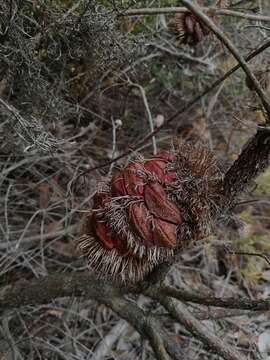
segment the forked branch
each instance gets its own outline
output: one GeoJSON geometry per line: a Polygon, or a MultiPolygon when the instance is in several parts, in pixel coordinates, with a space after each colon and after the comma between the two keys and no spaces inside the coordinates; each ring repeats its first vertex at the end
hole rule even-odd
{"type": "Polygon", "coordinates": [[[198,5],[194,5],[193,1],[187,0],[181,0],[181,3],[184,5],[204,23],[217,37],[227,48],[233,55],[238,61],[241,67],[246,74],[246,75],[253,87],[261,101],[264,108],[268,116],[268,121],[270,118],[270,103],[268,97],[262,88],[259,82],[254,75],[250,69],[244,57],[240,54],[238,50],[228,37],[224,33],[202,10],[198,5]]]}
{"type": "MultiPolygon", "coordinates": [[[[0,289],[0,312],[17,308],[24,306],[48,303],[56,298],[76,296],[95,300],[108,306],[120,316],[125,319],[141,334],[148,339],[158,359],[179,359],[181,351],[177,345],[168,335],[164,329],[164,325],[153,315],[147,314],[137,306],[125,299],[124,295],[131,292],[135,293],[143,291],[140,286],[127,287],[114,285],[101,280],[86,272],[87,273],[63,274],[51,275],[43,278],[29,281],[22,281],[0,289]]],[[[183,326],[195,336],[199,338],[205,345],[217,352],[226,360],[241,360],[244,358],[228,344],[224,343],[213,334],[204,328],[199,321],[192,316],[184,305],[171,298],[174,297],[181,301],[189,301],[204,304],[242,309],[267,310],[270,308],[270,302],[266,300],[258,301],[256,305],[254,300],[244,299],[238,301],[238,299],[220,299],[212,297],[205,297],[190,293],[178,291],[167,287],[163,288],[158,284],[147,284],[150,286],[144,292],[145,295],[161,303],[166,308],[176,321],[180,322],[183,326]]]]}

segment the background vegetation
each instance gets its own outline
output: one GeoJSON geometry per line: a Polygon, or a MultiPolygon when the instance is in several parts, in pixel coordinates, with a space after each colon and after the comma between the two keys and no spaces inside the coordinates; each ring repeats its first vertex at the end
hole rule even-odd
{"type": "MultiPolygon", "coordinates": [[[[237,71],[183,114],[179,114],[169,125],[162,128],[153,139],[140,143],[146,134],[164,124],[167,119],[204,89],[237,63],[214,35],[208,36],[196,46],[180,45],[169,27],[174,15],[162,15],[133,17],[120,15],[127,9],[172,6],[180,5],[175,1],[136,1],[2,0],[0,6],[0,284],[2,289],[9,288],[15,282],[23,285],[25,281],[42,278],[48,274],[79,273],[86,269],[85,261],[79,258],[74,246],[81,214],[92,206],[91,201],[98,181],[112,171],[114,167],[125,164],[129,156],[107,166],[103,165],[132,147],[149,157],[155,149],[168,149],[180,139],[209,145],[224,168],[228,168],[246,142],[265,121],[262,110],[254,94],[247,86],[243,71],[237,71]],[[91,168],[96,168],[85,176],[77,178],[80,173],[91,168]]],[[[99,302],[85,298],[65,297],[55,299],[45,305],[30,305],[14,311],[3,311],[0,323],[0,359],[155,359],[150,347],[127,322],[99,302]]],[[[227,244],[233,244],[239,252],[268,254],[270,221],[270,172],[268,168],[239,200],[232,214],[226,215],[217,232],[191,250],[184,252],[168,276],[169,283],[185,289],[218,296],[247,297],[251,299],[265,299],[269,297],[270,264],[262,257],[229,253],[227,244]]],[[[236,347],[249,359],[267,359],[270,354],[269,313],[219,309],[210,311],[206,305],[188,305],[197,318],[217,335],[236,347]]],[[[186,330],[184,326],[167,318],[161,306],[142,295],[129,295],[129,300],[147,312],[150,308],[159,320],[164,318],[169,336],[180,345],[186,359],[219,359],[219,354],[210,354],[208,348],[186,330]]],[[[254,21],[230,16],[219,16],[219,26],[229,35],[241,54],[246,55],[269,37],[269,22],[254,21]]],[[[229,9],[260,15],[270,15],[270,6],[267,0],[243,1],[230,0],[221,5],[229,9]]],[[[251,69],[262,74],[266,93],[270,93],[269,50],[265,50],[250,62],[251,69]]],[[[202,6],[216,5],[216,1],[201,1],[202,6]]],[[[6,293],[0,289],[0,299],[6,293]]]]}

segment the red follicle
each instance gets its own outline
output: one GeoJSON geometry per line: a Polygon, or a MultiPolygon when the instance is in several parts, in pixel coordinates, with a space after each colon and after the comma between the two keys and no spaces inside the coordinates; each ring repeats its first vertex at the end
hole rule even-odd
{"type": "Polygon", "coordinates": [[[164,176],[164,184],[167,185],[174,183],[177,179],[176,175],[174,171],[169,170],[169,172],[168,170],[164,176]]]}
{"type": "Polygon", "coordinates": [[[98,219],[95,213],[93,213],[92,216],[92,227],[95,234],[98,240],[102,246],[106,249],[111,250],[114,246],[113,241],[110,236],[107,228],[105,222],[102,221],[98,219]]]}
{"type": "Polygon", "coordinates": [[[176,224],[180,224],[182,221],[181,215],[179,210],[175,204],[169,200],[168,200],[166,192],[160,184],[152,182],[145,186],[144,196],[147,207],[152,214],[159,218],[172,223],[176,224]]]}
{"type": "Polygon", "coordinates": [[[152,174],[154,174],[160,183],[164,183],[164,178],[166,166],[166,162],[162,160],[153,159],[145,161],[144,166],[145,169],[152,174]]]}
{"type": "Polygon", "coordinates": [[[147,246],[153,246],[152,224],[152,217],[145,205],[142,203],[135,203],[135,202],[130,204],[128,208],[129,214],[129,219],[132,227],[137,235],[139,235],[144,241],[144,245],[147,246]]]}
{"type": "Polygon", "coordinates": [[[153,159],[151,160],[147,160],[144,164],[145,169],[156,176],[157,180],[162,184],[169,184],[175,181],[176,179],[176,175],[174,171],[170,170],[167,169],[167,163],[165,160],[153,159]]]}
{"type": "Polygon", "coordinates": [[[154,219],[153,224],[153,238],[155,246],[168,247],[175,247],[176,245],[177,239],[176,228],[177,230],[177,225],[170,223],[167,222],[160,219],[154,219]]]}
{"type": "MultiPolygon", "coordinates": [[[[201,239],[206,235],[213,206],[213,202],[220,194],[215,192],[217,175],[216,165],[209,151],[194,149],[185,143],[177,152],[161,151],[152,158],[145,160],[135,160],[100,184],[99,191],[95,194],[93,210],[86,213],[80,232],[79,246],[83,254],[88,258],[89,266],[102,276],[108,276],[126,282],[137,282],[143,279],[156,266],[173,257],[175,253],[175,247],[183,248],[190,242],[201,239]]],[[[191,23],[194,19],[190,15],[185,20],[192,34],[186,35],[188,41],[202,36],[197,24],[191,23]]]]}
{"type": "Polygon", "coordinates": [[[142,196],[144,189],[144,179],[137,173],[142,170],[142,174],[144,169],[142,164],[133,162],[133,163],[129,164],[125,170],[123,172],[124,181],[126,190],[128,194],[128,195],[135,196],[142,196]]]}
{"type": "Polygon", "coordinates": [[[118,172],[112,177],[111,182],[111,187],[112,195],[115,196],[123,196],[127,195],[127,191],[126,190],[123,176],[122,172],[118,172]]]}

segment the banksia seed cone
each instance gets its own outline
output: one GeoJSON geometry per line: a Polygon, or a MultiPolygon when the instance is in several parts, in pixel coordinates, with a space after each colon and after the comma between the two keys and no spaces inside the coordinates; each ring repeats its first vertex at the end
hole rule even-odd
{"type": "MultiPolygon", "coordinates": [[[[175,34],[180,46],[180,44],[187,44],[193,46],[197,44],[203,40],[205,36],[209,35],[210,31],[208,27],[201,22],[197,17],[190,12],[183,12],[185,13],[176,14],[173,19],[169,25],[171,32],[175,34]]],[[[216,21],[216,17],[209,15],[209,16],[216,21]]]]}
{"type": "Polygon", "coordinates": [[[216,196],[214,191],[217,174],[215,163],[209,151],[204,149],[195,149],[186,144],[182,144],[177,152],[161,151],[153,158],[145,160],[141,158],[131,162],[123,169],[101,184],[94,197],[94,203],[93,210],[88,212],[83,222],[78,244],[82,253],[88,258],[89,266],[99,274],[103,276],[108,276],[123,281],[136,282],[142,279],[157,265],[173,257],[176,249],[188,246],[192,242],[202,238],[207,234],[214,202],[216,196]]]}

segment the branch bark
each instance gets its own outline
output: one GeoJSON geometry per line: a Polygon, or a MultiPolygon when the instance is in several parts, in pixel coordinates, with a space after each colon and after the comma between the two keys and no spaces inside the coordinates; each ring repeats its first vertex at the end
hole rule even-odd
{"type": "MultiPolygon", "coordinates": [[[[158,359],[169,359],[169,355],[174,359],[179,359],[183,354],[176,344],[167,334],[162,323],[152,315],[147,314],[137,306],[125,299],[124,295],[131,292],[135,293],[142,292],[147,296],[158,301],[162,304],[170,309],[176,320],[181,322],[194,336],[198,337],[215,351],[220,352],[224,359],[242,359],[232,348],[206,332],[205,329],[199,326],[200,322],[196,319],[190,318],[190,313],[179,303],[174,302],[170,297],[176,298],[182,301],[188,301],[201,304],[223,307],[253,310],[270,310],[270,300],[262,300],[236,299],[234,298],[222,299],[210,296],[204,296],[179,290],[169,287],[163,287],[159,284],[149,283],[143,291],[140,285],[131,287],[120,286],[98,279],[87,271],[86,273],[57,274],[29,281],[21,281],[12,285],[9,285],[0,289],[0,313],[4,311],[31,305],[37,305],[51,302],[54,298],[69,297],[82,297],[95,300],[108,306],[121,317],[126,320],[141,334],[148,339],[158,359]],[[228,354],[236,356],[228,358],[228,354]]],[[[150,281],[154,281],[154,278],[149,278],[150,281]]]]}
{"type": "Polygon", "coordinates": [[[242,151],[238,158],[233,164],[227,172],[223,181],[223,191],[226,199],[228,199],[227,207],[232,203],[236,196],[238,194],[244,190],[256,176],[265,170],[269,166],[270,162],[270,129],[266,128],[260,128],[257,132],[250,140],[245,146],[242,151]]]}
{"type": "MultiPolygon", "coordinates": [[[[184,7],[165,7],[161,8],[150,8],[130,9],[125,11],[118,14],[118,16],[146,16],[153,15],[170,14],[183,13],[189,11],[184,7]]],[[[240,12],[228,9],[220,9],[212,7],[204,7],[201,9],[205,12],[209,11],[215,15],[228,16],[240,18],[253,21],[270,22],[270,17],[262,15],[255,15],[253,14],[240,12]]]]}
{"type": "Polygon", "coordinates": [[[245,359],[239,352],[234,349],[228,344],[223,341],[215,335],[204,325],[191,314],[188,310],[184,304],[180,303],[175,300],[168,297],[161,297],[160,301],[167,311],[171,314],[173,318],[183,325],[188,330],[197,338],[201,340],[208,348],[223,357],[223,359],[230,360],[243,360],[245,359]]]}
{"type": "Polygon", "coordinates": [[[154,278],[149,278],[149,282],[144,284],[144,289],[139,285],[135,285],[131,287],[119,286],[97,278],[88,271],[82,273],[60,274],[50,275],[40,279],[36,279],[29,281],[18,281],[17,283],[0,288],[0,313],[6,310],[10,310],[30,305],[37,305],[51,302],[54,298],[69,297],[79,297],[90,298],[104,303],[108,297],[118,297],[128,293],[139,293],[143,292],[148,297],[152,296],[156,297],[159,293],[165,296],[169,296],[185,302],[191,302],[211,306],[259,311],[266,311],[270,310],[270,300],[253,300],[246,298],[219,298],[206,294],[199,294],[181,289],[176,289],[170,286],[163,286],[158,283],[154,284],[154,278]]]}
{"type": "Polygon", "coordinates": [[[181,352],[176,343],[173,342],[167,334],[159,320],[150,314],[147,314],[137,306],[124,298],[123,295],[126,289],[99,279],[92,275],[88,271],[84,273],[75,273],[66,275],[60,274],[51,275],[43,278],[29,281],[24,280],[8,286],[0,288],[0,313],[4,312],[5,310],[19,308],[24,306],[48,303],[57,298],[74,296],[78,297],[82,296],[86,298],[95,300],[108,306],[122,318],[129,322],[135,329],[149,341],[158,360],[179,359],[181,352]]]}
{"type": "Polygon", "coordinates": [[[233,55],[238,61],[241,67],[246,74],[247,78],[249,79],[262,103],[262,104],[265,109],[268,116],[268,121],[270,118],[270,103],[268,98],[266,94],[262,88],[259,82],[254,75],[250,69],[244,57],[240,54],[238,50],[226,35],[219,28],[202,10],[198,5],[194,5],[193,1],[187,0],[181,0],[181,3],[184,5],[208,27],[227,48],[233,55]]]}
{"type": "Polygon", "coordinates": [[[146,313],[137,306],[123,298],[118,296],[119,297],[108,297],[98,300],[109,307],[127,321],[143,336],[148,339],[155,354],[158,360],[170,360],[170,357],[167,351],[166,346],[168,349],[167,335],[162,331],[162,327],[158,320],[150,315],[146,315],[146,313]],[[167,344],[165,347],[165,341],[167,344]]]}
{"type": "Polygon", "coordinates": [[[187,291],[183,289],[177,289],[171,286],[165,286],[160,288],[160,292],[162,295],[172,297],[181,301],[186,302],[190,302],[208,306],[220,307],[224,308],[235,309],[247,310],[258,311],[266,311],[270,310],[270,300],[254,300],[246,298],[238,298],[232,297],[224,298],[220,298],[207,294],[201,294],[201,291],[194,293],[196,292],[187,291]]]}

